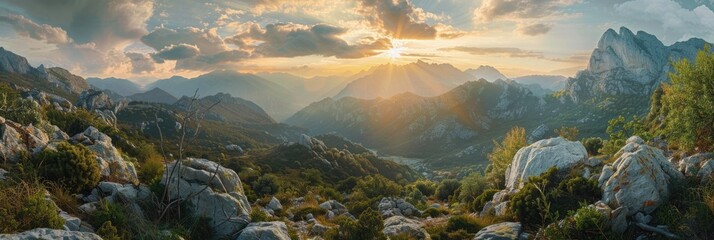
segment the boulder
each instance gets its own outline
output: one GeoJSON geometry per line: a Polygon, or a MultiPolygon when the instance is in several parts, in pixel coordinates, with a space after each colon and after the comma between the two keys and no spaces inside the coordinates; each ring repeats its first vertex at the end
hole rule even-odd
{"type": "Polygon", "coordinates": [[[9,173],[8,172],[7,170],[0,168],[0,180],[4,180],[5,178],[5,174],[9,173]]]}
{"type": "Polygon", "coordinates": [[[266,207],[271,210],[276,211],[280,211],[284,208],[283,207],[278,199],[274,197],[272,197],[272,198],[269,203],[268,203],[266,207]]]}
{"type": "Polygon", "coordinates": [[[541,140],[519,150],[516,154],[510,166],[506,171],[506,186],[510,189],[520,189],[529,176],[538,176],[552,167],[556,167],[561,170],[569,168],[586,160],[588,156],[586,149],[580,142],[574,141],[569,141],[563,138],[556,138],[541,140]]]}
{"type": "Polygon", "coordinates": [[[80,133],[72,137],[73,141],[86,145],[88,149],[95,153],[101,172],[102,177],[112,177],[117,178],[123,181],[132,182],[139,182],[136,170],[133,163],[124,160],[124,159],[120,153],[112,144],[112,139],[108,136],[90,125],[83,133],[80,133]]]}
{"type": "Polygon", "coordinates": [[[348,209],[342,204],[335,200],[329,200],[319,204],[319,207],[333,212],[338,215],[342,215],[343,214],[348,213],[348,209]]]}
{"type": "Polygon", "coordinates": [[[8,120],[0,119],[1,124],[0,127],[0,136],[1,140],[0,149],[0,156],[4,161],[8,161],[14,163],[18,162],[22,153],[28,151],[22,135],[18,130],[22,131],[22,127],[18,124],[8,120]]]}
{"type": "Polygon", "coordinates": [[[616,153],[617,159],[612,165],[605,166],[599,180],[600,186],[603,190],[602,201],[614,209],[621,207],[626,207],[628,216],[632,215],[640,211],[647,213],[651,213],[661,204],[668,200],[670,194],[669,187],[675,181],[681,181],[684,177],[665,157],[660,149],[646,145],[642,139],[638,137],[631,137],[627,141],[625,146],[616,153]]]}
{"type": "Polygon", "coordinates": [[[706,183],[712,179],[712,176],[714,172],[714,160],[708,160],[702,164],[700,169],[699,170],[697,175],[700,179],[702,184],[706,183]]]}
{"type": "Polygon", "coordinates": [[[685,176],[697,176],[700,169],[705,162],[714,158],[714,154],[710,153],[699,153],[694,155],[684,158],[679,161],[678,168],[680,172],[684,173],[685,176]]]}
{"type": "Polygon", "coordinates": [[[413,238],[410,239],[428,240],[432,238],[430,236],[426,231],[421,225],[422,224],[418,221],[406,218],[402,216],[393,216],[384,220],[384,226],[383,233],[387,236],[393,236],[401,234],[406,234],[413,238]]]}
{"type": "Polygon", "coordinates": [[[43,228],[34,229],[20,233],[14,234],[0,234],[0,239],[13,240],[38,239],[51,239],[74,240],[102,240],[101,237],[93,233],[73,231],[62,230],[43,228]]]}
{"type": "Polygon", "coordinates": [[[247,226],[250,221],[249,215],[251,211],[250,203],[244,193],[241,182],[238,176],[233,170],[225,168],[214,162],[204,159],[189,158],[178,163],[175,161],[169,164],[162,177],[162,184],[169,178],[168,194],[171,199],[182,199],[191,203],[193,215],[210,218],[210,225],[214,231],[214,239],[224,238],[240,231],[247,226]]]}
{"type": "Polygon", "coordinates": [[[504,222],[496,224],[485,227],[478,232],[477,232],[473,239],[476,240],[513,240],[528,239],[522,231],[521,223],[515,222],[504,222]]]}
{"type": "Polygon", "coordinates": [[[378,205],[378,210],[381,214],[383,218],[388,218],[392,216],[404,216],[408,217],[421,215],[420,211],[410,203],[405,201],[404,199],[388,198],[384,197],[386,198],[382,198],[378,205]]]}
{"type": "Polygon", "coordinates": [[[589,205],[589,207],[593,208],[604,215],[606,219],[605,226],[609,228],[614,232],[622,234],[627,228],[627,219],[626,221],[627,210],[624,206],[614,210],[602,201],[599,201],[594,204],[589,205]]]}
{"type": "Polygon", "coordinates": [[[90,89],[81,93],[80,97],[78,101],[75,105],[82,108],[92,111],[97,110],[105,110],[114,108],[114,104],[109,95],[104,92],[90,89]]]}
{"type": "Polygon", "coordinates": [[[324,235],[327,231],[331,229],[331,228],[326,226],[319,223],[317,223],[313,225],[311,229],[310,234],[314,236],[320,236],[324,235]]]}
{"type": "Polygon", "coordinates": [[[291,239],[289,235],[287,227],[284,222],[274,221],[276,222],[262,222],[250,223],[240,234],[235,240],[289,240],[291,239]]]}

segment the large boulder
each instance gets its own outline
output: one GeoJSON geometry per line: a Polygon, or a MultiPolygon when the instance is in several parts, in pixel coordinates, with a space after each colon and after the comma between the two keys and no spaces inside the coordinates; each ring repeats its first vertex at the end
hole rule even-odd
{"type": "Polygon", "coordinates": [[[574,141],[569,141],[563,138],[559,137],[549,139],[541,140],[519,150],[516,154],[510,166],[506,171],[506,184],[507,188],[512,189],[521,188],[526,180],[532,176],[538,176],[552,167],[556,167],[561,170],[569,168],[586,160],[588,156],[586,149],[580,142],[574,141]]]}
{"type": "Polygon", "coordinates": [[[404,216],[408,217],[413,216],[417,216],[421,214],[419,210],[410,203],[405,201],[404,199],[390,198],[384,197],[386,198],[382,198],[378,205],[378,209],[384,219],[393,216],[404,216]]]}
{"type": "Polygon", "coordinates": [[[51,142],[66,140],[66,134],[63,132],[56,126],[44,123],[39,124],[36,126],[31,125],[24,126],[18,123],[0,117],[0,160],[8,161],[14,163],[20,160],[21,154],[34,154],[41,151],[51,142]]]}
{"type": "Polygon", "coordinates": [[[668,200],[670,193],[669,186],[676,181],[680,181],[685,177],[665,157],[661,150],[647,145],[641,138],[635,136],[628,139],[625,146],[616,153],[617,159],[613,164],[604,167],[599,180],[599,184],[603,191],[602,201],[614,209],[621,207],[626,207],[628,216],[640,212],[651,213],[661,204],[668,200]]]}
{"type": "Polygon", "coordinates": [[[527,235],[522,232],[522,227],[520,223],[516,222],[504,222],[488,226],[482,229],[474,236],[473,240],[513,240],[528,239],[527,235]]]}
{"type": "Polygon", "coordinates": [[[402,216],[392,216],[394,217],[387,218],[384,222],[384,226],[383,233],[387,236],[393,236],[403,234],[409,235],[412,239],[425,240],[429,240],[432,238],[430,236],[422,226],[420,222],[415,220],[409,219],[402,216]]]}
{"type": "Polygon", "coordinates": [[[139,182],[136,170],[133,163],[124,160],[124,159],[120,153],[112,144],[112,139],[108,136],[90,125],[85,131],[74,136],[72,140],[78,143],[82,143],[95,154],[103,177],[108,177],[117,178],[123,181],[132,182],[139,182]]]}
{"type": "Polygon", "coordinates": [[[704,163],[714,158],[714,154],[710,153],[700,153],[681,159],[678,164],[678,169],[686,176],[697,176],[704,163]]]}
{"type": "Polygon", "coordinates": [[[73,231],[62,230],[43,228],[34,229],[20,233],[14,234],[0,234],[0,239],[13,240],[40,239],[51,239],[74,240],[102,240],[102,238],[97,235],[93,233],[73,231]]]}
{"type": "Polygon", "coordinates": [[[290,238],[286,224],[283,222],[276,221],[274,222],[262,222],[250,223],[240,234],[236,240],[290,240],[290,238]]]}
{"type": "Polygon", "coordinates": [[[169,179],[168,193],[171,199],[180,199],[191,202],[192,211],[195,216],[207,217],[211,219],[210,224],[213,228],[215,238],[224,238],[237,233],[246,227],[250,221],[249,215],[251,211],[250,203],[244,193],[241,182],[235,171],[225,168],[214,162],[204,159],[189,158],[178,163],[174,162],[169,164],[162,177],[162,183],[169,179]]]}

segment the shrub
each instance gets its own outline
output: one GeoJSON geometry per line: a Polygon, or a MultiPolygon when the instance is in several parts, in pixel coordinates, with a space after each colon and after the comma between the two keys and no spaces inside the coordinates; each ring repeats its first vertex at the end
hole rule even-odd
{"type": "Polygon", "coordinates": [[[436,192],[436,198],[443,201],[448,201],[451,196],[455,195],[461,184],[460,182],[454,179],[444,179],[439,185],[436,192]]]}
{"type": "Polygon", "coordinates": [[[544,228],[541,235],[543,239],[618,239],[622,237],[609,231],[605,224],[606,218],[603,214],[592,207],[582,206],[570,217],[564,219],[562,223],[553,223],[544,228]]]}
{"type": "Polygon", "coordinates": [[[433,196],[435,193],[437,187],[435,183],[431,181],[427,180],[419,180],[414,183],[415,188],[419,190],[423,195],[428,196],[433,196]]]}
{"type": "Polygon", "coordinates": [[[521,127],[513,127],[506,135],[502,143],[494,142],[494,147],[491,153],[488,154],[488,159],[491,161],[486,175],[488,182],[492,184],[491,188],[498,189],[503,189],[505,186],[505,170],[511,163],[517,151],[526,146],[526,136],[525,129],[521,127]]]}
{"type": "Polygon", "coordinates": [[[459,216],[454,216],[448,219],[446,227],[446,231],[453,232],[459,230],[463,230],[469,233],[475,233],[486,226],[481,226],[477,219],[474,217],[466,215],[457,215],[459,216]]]}
{"type": "Polygon", "coordinates": [[[578,137],[579,133],[579,131],[577,127],[562,127],[559,129],[555,129],[554,132],[559,136],[570,141],[576,141],[578,137]]]}
{"type": "Polygon", "coordinates": [[[448,214],[448,211],[435,208],[428,208],[422,213],[422,217],[427,218],[425,217],[430,217],[435,218],[443,215],[448,214]]]}
{"type": "Polygon", "coordinates": [[[23,231],[38,228],[48,228],[61,229],[65,221],[59,216],[55,206],[46,200],[43,188],[26,184],[20,184],[14,188],[8,189],[8,192],[3,192],[3,195],[8,194],[17,194],[15,195],[8,195],[0,197],[5,204],[9,204],[8,208],[3,207],[0,215],[4,215],[0,221],[9,221],[8,224],[2,224],[3,232],[8,232],[23,231]]]}
{"type": "Polygon", "coordinates": [[[25,125],[32,124],[37,124],[41,122],[43,117],[40,108],[40,106],[33,101],[28,99],[23,99],[18,92],[7,85],[8,84],[0,84],[0,115],[11,120],[25,125]]]}
{"type": "Polygon", "coordinates": [[[359,216],[358,221],[343,217],[338,217],[335,221],[339,226],[339,228],[334,228],[326,233],[325,238],[329,240],[360,240],[364,239],[381,240],[387,239],[382,232],[383,228],[383,220],[378,212],[370,208],[366,210],[359,216]]]}
{"type": "Polygon", "coordinates": [[[279,178],[272,174],[265,174],[257,179],[253,184],[253,188],[256,193],[262,196],[275,195],[280,189],[279,178]]]}
{"type": "Polygon", "coordinates": [[[484,207],[487,202],[492,200],[494,195],[498,192],[500,191],[498,190],[493,189],[489,189],[484,191],[472,201],[471,206],[472,211],[476,212],[480,212],[484,207]]]}
{"type": "Polygon", "coordinates": [[[142,183],[151,184],[155,182],[160,181],[164,170],[164,166],[163,159],[160,155],[156,154],[151,154],[144,159],[140,164],[138,175],[139,178],[142,183]]]}
{"type": "Polygon", "coordinates": [[[253,207],[251,212],[250,214],[250,218],[252,222],[267,222],[272,221],[270,217],[267,215],[268,214],[258,207],[253,207]]]}
{"type": "Polygon", "coordinates": [[[97,234],[106,240],[120,240],[122,239],[118,234],[116,227],[112,225],[111,221],[105,221],[97,231],[97,234]]]}
{"type": "Polygon", "coordinates": [[[304,206],[296,208],[293,213],[294,215],[294,219],[300,219],[307,220],[306,217],[308,214],[312,214],[315,217],[327,214],[327,210],[321,208],[316,206],[312,206],[308,205],[309,206],[304,206]]]}
{"type": "Polygon", "coordinates": [[[366,197],[371,198],[392,197],[401,195],[403,188],[398,184],[380,175],[371,175],[363,178],[358,181],[355,187],[355,191],[359,191],[365,194],[366,197]]]}
{"type": "Polygon", "coordinates": [[[599,151],[603,148],[603,141],[601,138],[597,137],[590,137],[592,138],[587,138],[582,140],[582,143],[585,147],[589,155],[593,156],[598,155],[599,151]]]}
{"type": "Polygon", "coordinates": [[[471,202],[477,197],[483,193],[488,187],[488,183],[486,177],[479,172],[475,172],[461,180],[459,199],[460,201],[465,203],[467,202],[471,202]]]}
{"type": "Polygon", "coordinates": [[[100,170],[97,162],[92,152],[82,145],[72,145],[65,142],[58,144],[55,150],[47,148],[35,156],[32,161],[42,178],[61,184],[66,188],[75,192],[95,187],[100,179],[100,170]]]}

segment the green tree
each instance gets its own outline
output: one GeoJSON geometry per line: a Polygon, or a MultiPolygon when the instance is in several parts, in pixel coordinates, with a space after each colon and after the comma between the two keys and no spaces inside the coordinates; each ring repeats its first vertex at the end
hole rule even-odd
{"type": "Polygon", "coordinates": [[[674,71],[668,75],[671,83],[663,85],[664,92],[662,105],[670,110],[666,114],[664,127],[670,141],[685,149],[711,150],[714,143],[714,54],[707,45],[703,50],[698,52],[694,64],[685,58],[673,64],[674,71]]]}
{"type": "Polygon", "coordinates": [[[451,196],[455,195],[461,184],[460,182],[454,179],[445,179],[440,183],[438,188],[437,189],[436,194],[436,198],[443,201],[448,201],[451,196]]]}
{"type": "Polygon", "coordinates": [[[461,185],[460,189],[459,200],[464,203],[471,202],[485,191],[488,187],[488,182],[485,176],[479,172],[474,172],[469,175],[461,180],[461,185]]]}
{"type": "Polygon", "coordinates": [[[488,182],[492,184],[492,188],[499,189],[503,189],[505,186],[505,170],[511,163],[517,151],[526,146],[526,136],[525,129],[521,127],[514,127],[506,135],[502,143],[494,142],[494,147],[491,153],[488,154],[488,158],[491,162],[486,175],[488,182]]]}

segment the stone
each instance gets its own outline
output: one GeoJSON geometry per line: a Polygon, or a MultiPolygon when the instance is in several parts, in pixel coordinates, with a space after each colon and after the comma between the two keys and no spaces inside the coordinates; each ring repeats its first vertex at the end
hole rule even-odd
{"type": "Polygon", "coordinates": [[[404,199],[388,198],[386,197],[381,199],[378,205],[378,210],[381,214],[383,218],[387,218],[393,216],[405,216],[407,217],[421,215],[420,211],[410,203],[405,201],[404,199]]]}
{"type": "Polygon", "coordinates": [[[633,216],[635,216],[635,221],[639,223],[647,224],[652,221],[652,216],[650,215],[646,215],[641,212],[639,212],[633,216]]]}
{"type": "Polygon", "coordinates": [[[267,208],[274,211],[280,211],[284,208],[283,207],[278,199],[274,197],[272,197],[272,198],[268,204],[267,203],[267,208]]]}
{"type": "Polygon", "coordinates": [[[318,223],[317,223],[313,225],[311,229],[310,234],[314,236],[323,236],[327,231],[331,229],[331,228],[318,223]]]}
{"type": "Polygon", "coordinates": [[[5,178],[5,174],[6,174],[9,172],[4,169],[0,168],[0,180],[4,180],[5,178]]]}
{"type": "Polygon", "coordinates": [[[668,200],[670,194],[669,187],[673,182],[683,180],[684,176],[665,157],[663,153],[660,149],[646,145],[643,140],[638,137],[632,137],[626,141],[626,145],[615,154],[617,160],[610,166],[614,172],[606,179],[605,168],[600,178],[601,182],[600,186],[603,190],[602,201],[614,209],[621,207],[627,208],[628,216],[641,211],[648,214],[653,212],[657,207],[668,200]]]}
{"type": "Polygon", "coordinates": [[[233,151],[241,153],[245,152],[244,151],[239,145],[234,144],[230,144],[225,146],[225,149],[229,151],[233,151]]]}
{"type": "Polygon", "coordinates": [[[251,223],[246,226],[235,240],[291,240],[288,231],[287,227],[284,222],[274,221],[276,222],[261,222],[251,223]]]}
{"type": "Polygon", "coordinates": [[[520,189],[530,176],[538,176],[552,167],[556,167],[560,170],[565,170],[577,164],[585,161],[588,156],[586,149],[579,141],[569,141],[563,138],[559,137],[539,141],[521,149],[517,152],[509,168],[506,172],[506,185],[508,189],[520,189]]]}
{"type": "Polygon", "coordinates": [[[3,123],[0,127],[0,136],[1,140],[0,149],[0,156],[4,161],[8,161],[12,163],[17,163],[20,159],[20,155],[24,152],[28,152],[22,136],[18,130],[22,128],[19,124],[9,121],[5,121],[3,118],[3,123]]]}
{"type": "Polygon", "coordinates": [[[522,228],[520,223],[516,222],[504,222],[496,224],[485,227],[478,232],[477,232],[473,239],[476,240],[515,240],[522,239],[522,228]]]}
{"type": "Polygon", "coordinates": [[[34,229],[20,233],[14,234],[0,234],[0,239],[13,240],[38,239],[51,239],[74,240],[102,240],[102,238],[94,233],[74,231],[61,230],[44,228],[38,228],[34,229]]]}
{"type": "Polygon", "coordinates": [[[384,226],[383,233],[387,236],[393,236],[401,234],[406,234],[416,239],[422,240],[427,239],[427,240],[431,239],[430,235],[426,231],[421,225],[422,224],[418,221],[406,218],[402,216],[394,216],[384,220],[384,226]]]}
{"type": "Polygon", "coordinates": [[[204,159],[187,158],[179,164],[175,161],[169,164],[165,170],[161,182],[166,183],[169,179],[168,193],[170,199],[182,199],[191,203],[193,214],[198,216],[211,218],[209,224],[213,229],[215,238],[222,238],[233,235],[247,226],[250,221],[251,206],[243,190],[241,182],[235,171],[225,168],[214,162],[204,159]]]}
{"type": "Polygon", "coordinates": [[[702,184],[706,183],[712,179],[712,175],[714,172],[714,160],[706,160],[708,161],[704,162],[698,172],[697,176],[699,177],[702,184]]]}
{"type": "Polygon", "coordinates": [[[319,207],[328,210],[333,211],[336,215],[341,215],[348,212],[348,209],[342,204],[335,200],[329,200],[319,204],[319,207]]]}
{"type": "Polygon", "coordinates": [[[138,183],[139,181],[137,173],[133,163],[124,160],[124,159],[120,153],[112,144],[112,139],[108,136],[90,125],[83,133],[80,133],[72,137],[73,141],[86,145],[88,149],[95,153],[101,171],[101,175],[106,178],[111,177],[115,177],[124,181],[138,183]]]}
{"type": "Polygon", "coordinates": [[[508,212],[508,203],[511,201],[504,201],[493,207],[495,216],[505,216],[508,212]]]}
{"type": "Polygon", "coordinates": [[[585,162],[585,165],[591,167],[595,167],[600,166],[603,162],[603,160],[599,158],[595,157],[590,157],[592,158],[588,158],[585,162]]]}
{"type": "Polygon", "coordinates": [[[714,154],[710,153],[700,153],[684,158],[680,160],[678,166],[678,170],[686,176],[697,176],[700,169],[703,163],[714,158],[714,154]]]}

